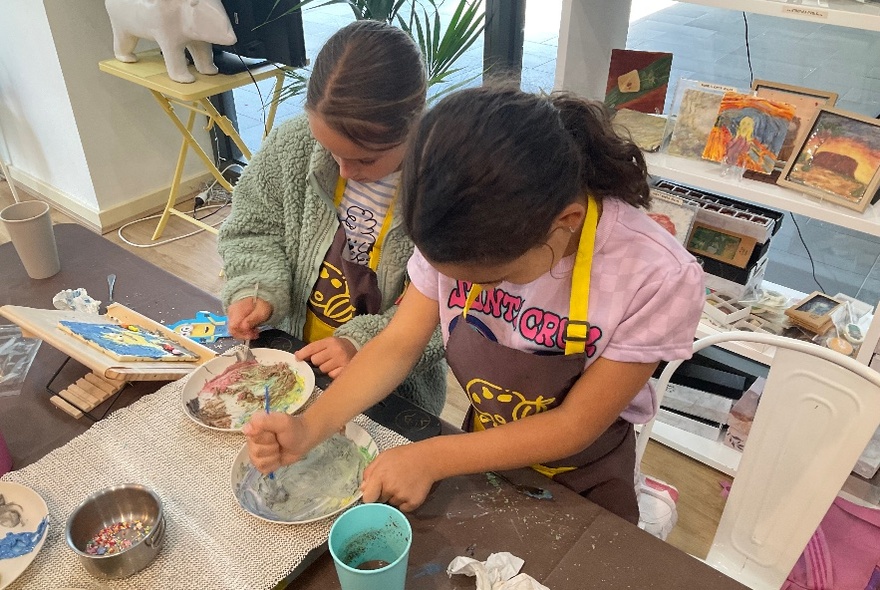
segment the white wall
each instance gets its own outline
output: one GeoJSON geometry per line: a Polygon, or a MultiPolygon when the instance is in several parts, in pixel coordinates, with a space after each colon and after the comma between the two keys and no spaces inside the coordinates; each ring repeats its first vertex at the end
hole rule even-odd
{"type": "MultiPolygon", "coordinates": [[[[164,203],[182,138],[147,89],[99,71],[97,62],[113,57],[111,27],[102,0],[5,0],[4,18],[0,20],[0,126],[5,136],[12,176],[93,225],[106,227],[164,203]]],[[[184,173],[184,180],[202,179],[207,171],[192,154],[184,173]]],[[[194,133],[210,155],[210,143],[201,118],[194,133]]],[[[155,45],[142,41],[138,51],[155,45]]]]}
{"type": "Polygon", "coordinates": [[[567,90],[591,99],[603,100],[608,77],[611,49],[625,49],[628,30],[631,0],[563,0],[554,89],[567,90]]]}
{"type": "Polygon", "coordinates": [[[84,209],[98,211],[98,203],[74,120],[72,107],[68,97],[46,14],[41,3],[30,0],[6,0],[0,20],[0,125],[5,141],[4,158],[14,169],[54,187],[84,209]]]}

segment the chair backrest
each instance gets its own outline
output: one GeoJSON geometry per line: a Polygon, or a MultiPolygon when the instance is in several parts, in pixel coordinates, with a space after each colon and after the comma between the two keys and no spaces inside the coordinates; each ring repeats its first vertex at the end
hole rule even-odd
{"type": "MultiPolygon", "coordinates": [[[[818,526],[880,422],[880,374],[853,359],[814,344],[772,335],[743,332],[727,332],[700,339],[694,343],[694,352],[722,342],[745,341],[776,346],[776,352],[734,481],[706,562],[727,575],[752,588],[779,589],[818,526]]],[[[683,361],[668,363],[655,386],[659,403],[673,373],[683,361]]],[[[642,427],[637,446],[637,461],[641,460],[654,420],[642,427]]]]}

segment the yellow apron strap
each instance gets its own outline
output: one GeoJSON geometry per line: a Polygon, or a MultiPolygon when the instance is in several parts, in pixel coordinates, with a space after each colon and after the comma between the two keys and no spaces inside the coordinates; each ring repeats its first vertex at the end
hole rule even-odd
{"type": "Polygon", "coordinates": [[[598,220],[598,206],[593,196],[589,195],[586,216],[577,252],[573,271],[568,324],[566,330],[566,338],[565,355],[582,354],[585,350],[589,327],[588,318],[589,295],[592,263],[598,220]]]}
{"type": "Polygon", "coordinates": [[[369,267],[375,272],[378,266],[384,241],[390,227],[393,214],[394,204],[398,194],[399,187],[395,192],[384,219],[382,226],[374,244],[370,252],[369,267]]]}
{"type": "MultiPolygon", "coordinates": [[[[370,252],[370,257],[368,265],[371,270],[376,271],[381,256],[381,252],[383,244],[391,225],[393,214],[394,205],[399,191],[399,183],[386,214],[382,226],[374,244],[370,252]]],[[[345,191],[348,182],[343,177],[339,176],[337,182],[334,197],[334,205],[337,209],[342,201],[345,191]]]]}
{"type": "Polygon", "coordinates": [[[482,285],[474,283],[468,292],[466,299],[465,305],[463,309],[462,316],[466,317],[472,305],[472,304],[482,291],[482,285]]]}
{"type": "Polygon", "coordinates": [[[334,207],[338,208],[343,198],[347,182],[343,177],[339,176],[337,182],[334,195],[334,207]]]}

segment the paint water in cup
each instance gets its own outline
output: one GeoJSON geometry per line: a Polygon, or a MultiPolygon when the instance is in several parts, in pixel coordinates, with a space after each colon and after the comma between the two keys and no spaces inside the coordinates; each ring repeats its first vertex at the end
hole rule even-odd
{"type": "Polygon", "coordinates": [[[351,509],[338,518],[331,529],[328,543],[343,590],[403,590],[405,584],[409,550],[412,538],[411,527],[406,517],[395,508],[382,504],[364,504],[351,509]]]}

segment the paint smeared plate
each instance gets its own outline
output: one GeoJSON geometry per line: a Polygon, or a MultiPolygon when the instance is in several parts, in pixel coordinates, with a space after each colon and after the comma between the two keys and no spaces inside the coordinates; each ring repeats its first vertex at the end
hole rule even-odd
{"type": "Polygon", "coordinates": [[[361,496],[360,488],[363,478],[363,471],[379,452],[375,442],[366,430],[350,421],[346,427],[344,436],[336,434],[310,452],[303,460],[274,472],[275,479],[271,480],[257,471],[250,463],[246,444],[234,460],[231,471],[231,483],[233,495],[244,510],[264,520],[284,524],[300,524],[320,520],[336,514],[358,501],[361,496]]]}
{"type": "Polygon", "coordinates": [[[181,391],[181,400],[184,413],[200,426],[216,430],[238,432],[256,411],[265,411],[263,387],[268,382],[271,391],[272,411],[292,414],[306,403],[314,390],[315,382],[314,372],[306,362],[297,360],[293,353],[272,349],[251,349],[259,365],[254,372],[245,371],[242,376],[247,378],[239,383],[235,392],[219,394],[203,391],[206,384],[237,363],[237,359],[232,356],[218,356],[197,368],[181,391]],[[284,371],[267,372],[267,366],[282,364],[284,371]]]}
{"type": "Polygon", "coordinates": [[[24,572],[40,551],[48,535],[49,518],[47,505],[41,496],[31,489],[20,484],[0,481],[0,545],[0,589],[6,588],[24,572]],[[13,546],[12,539],[16,540],[15,546],[19,552],[28,551],[16,557],[4,558],[1,556],[13,546]],[[8,533],[12,533],[16,537],[7,537],[8,533]]]}

